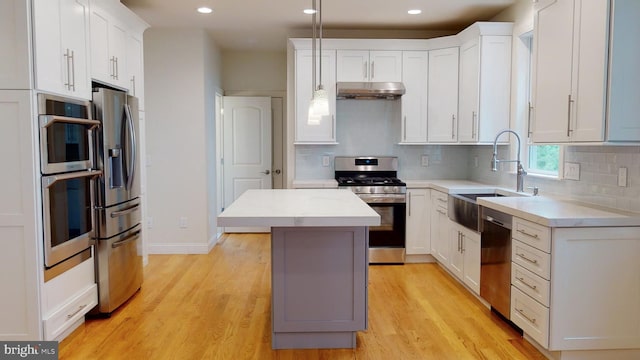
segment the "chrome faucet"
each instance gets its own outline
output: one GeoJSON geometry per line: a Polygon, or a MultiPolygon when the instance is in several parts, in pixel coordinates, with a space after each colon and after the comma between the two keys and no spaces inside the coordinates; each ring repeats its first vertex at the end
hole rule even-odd
{"type": "Polygon", "coordinates": [[[515,131],[508,129],[499,132],[496,136],[493,145],[493,152],[491,164],[493,172],[497,171],[497,164],[500,162],[517,162],[517,179],[516,192],[524,192],[523,185],[524,176],[527,174],[522,165],[520,159],[520,153],[521,143],[519,135],[515,131]],[[497,159],[497,143],[498,139],[502,134],[507,132],[515,135],[517,140],[518,145],[517,152],[517,160],[505,160],[497,159]]]}

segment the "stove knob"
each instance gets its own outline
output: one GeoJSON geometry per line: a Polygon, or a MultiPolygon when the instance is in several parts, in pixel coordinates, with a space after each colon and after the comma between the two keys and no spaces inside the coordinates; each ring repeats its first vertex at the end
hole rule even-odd
{"type": "Polygon", "coordinates": [[[394,186],[393,189],[393,193],[399,193],[399,188],[396,186],[394,186]]]}
{"type": "Polygon", "coordinates": [[[383,192],[386,193],[390,193],[392,191],[391,187],[387,186],[384,186],[383,188],[383,192]]]}
{"type": "Polygon", "coordinates": [[[375,192],[375,188],[374,187],[370,187],[369,192],[372,194],[376,193],[375,192]]]}
{"type": "Polygon", "coordinates": [[[359,193],[361,192],[361,188],[357,186],[353,188],[355,193],[359,193]]]}

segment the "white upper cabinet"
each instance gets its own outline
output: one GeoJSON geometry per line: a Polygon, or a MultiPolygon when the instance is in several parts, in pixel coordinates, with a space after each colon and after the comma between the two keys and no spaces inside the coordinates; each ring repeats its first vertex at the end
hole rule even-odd
{"type": "Polygon", "coordinates": [[[93,0],[91,8],[91,53],[92,59],[91,74],[94,79],[101,82],[125,89],[129,89],[131,85],[128,76],[126,59],[127,43],[127,29],[125,24],[121,22],[117,13],[118,9],[106,0],[99,1],[93,0]]]}
{"type": "Polygon", "coordinates": [[[91,86],[89,70],[88,40],[89,28],[89,5],[87,0],[33,0],[33,9],[34,43],[35,67],[35,87],[39,90],[87,99],[91,99],[91,86]]]}
{"type": "Polygon", "coordinates": [[[379,51],[357,50],[337,50],[337,81],[344,82],[398,82],[402,80],[402,51],[379,51]]]}
{"type": "Polygon", "coordinates": [[[510,105],[511,54],[512,23],[476,23],[459,34],[463,42],[460,48],[460,79],[458,133],[458,141],[466,143],[492,143],[497,133],[501,130],[509,128],[510,105]],[[487,32],[491,35],[482,35],[487,32]]]}
{"type": "Polygon", "coordinates": [[[611,28],[609,88],[609,108],[607,128],[608,140],[612,142],[619,141],[640,141],[640,122],[637,117],[640,112],[640,44],[638,40],[640,36],[640,2],[633,0],[615,0],[613,4],[611,20],[612,24],[611,28]]]}
{"type": "Polygon", "coordinates": [[[427,89],[428,61],[429,57],[427,51],[404,51],[402,64],[403,70],[403,74],[402,81],[406,89],[406,94],[402,96],[401,100],[402,104],[402,118],[401,143],[408,144],[423,144],[427,142],[427,89]]]}
{"type": "Polygon", "coordinates": [[[144,70],[143,45],[142,36],[134,36],[133,34],[129,34],[127,38],[127,67],[129,86],[129,94],[138,98],[139,100],[139,110],[144,112],[144,70]]]}
{"type": "MultiPolygon", "coordinates": [[[[311,50],[295,50],[295,143],[300,144],[336,144],[336,121],[335,117],[336,109],[336,54],[335,50],[323,50],[321,59],[322,63],[322,84],[327,91],[328,95],[330,110],[330,115],[322,118],[319,124],[308,124],[308,117],[309,104],[312,97],[312,65],[314,60],[311,50]]],[[[317,77],[319,76],[319,66],[316,67],[317,77]]]]}
{"type": "Polygon", "coordinates": [[[458,79],[459,47],[447,48],[429,51],[428,88],[428,141],[440,143],[453,143],[457,142],[458,87],[458,79]]]}
{"type": "Polygon", "coordinates": [[[637,115],[640,110],[640,60],[640,46],[636,40],[640,35],[640,3],[632,0],[614,0],[610,2],[595,0],[549,0],[539,3],[535,9],[533,117],[533,141],[541,143],[550,142],[640,142],[640,124],[637,120],[637,115]]]}

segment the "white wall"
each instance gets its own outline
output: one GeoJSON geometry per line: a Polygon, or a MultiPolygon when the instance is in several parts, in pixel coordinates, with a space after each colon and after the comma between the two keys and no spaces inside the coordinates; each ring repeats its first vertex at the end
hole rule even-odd
{"type": "Polygon", "coordinates": [[[241,91],[251,91],[255,92],[264,91],[286,91],[286,51],[277,51],[272,52],[264,51],[224,51],[222,58],[222,68],[225,70],[222,74],[222,85],[226,94],[235,93],[241,91]]]}
{"type": "Polygon", "coordinates": [[[149,253],[206,253],[211,247],[210,240],[215,222],[210,219],[211,203],[215,203],[215,194],[209,193],[215,189],[215,165],[210,162],[212,143],[215,139],[214,114],[214,89],[220,86],[220,69],[219,50],[206,33],[202,30],[150,28],[144,34],[146,107],[148,217],[152,218],[153,226],[147,230],[149,253]],[[186,228],[180,228],[180,218],[186,218],[186,228]]]}

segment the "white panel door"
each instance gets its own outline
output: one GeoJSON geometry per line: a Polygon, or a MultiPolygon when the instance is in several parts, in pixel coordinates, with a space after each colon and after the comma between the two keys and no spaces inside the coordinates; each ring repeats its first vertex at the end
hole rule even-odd
{"type": "MultiPolygon", "coordinates": [[[[271,97],[239,97],[225,96],[223,100],[223,124],[224,144],[223,156],[224,178],[224,206],[227,207],[244,192],[249,189],[272,189],[271,165],[272,160],[271,133],[271,97]]],[[[268,229],[246,228],[227,228],[226,232],[256,232],[269,231],[268,229]]]]}
{"type": "Polygon", "coordinates": [[[454,47],[429,51],[428,88],[428,141],[433,142],[452,143],[457,142],[458,89],[458,74],[459,52],[458,47],[454,47]]]}

